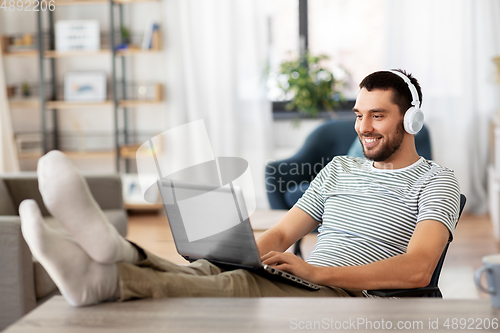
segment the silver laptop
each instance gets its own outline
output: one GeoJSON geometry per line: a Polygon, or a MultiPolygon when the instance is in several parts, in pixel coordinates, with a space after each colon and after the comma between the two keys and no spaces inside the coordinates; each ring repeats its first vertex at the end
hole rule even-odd
{"type": "Polygon", "coordinates": [[[249,270],[272,279],[276,279],[312,290],[319,290],[320,286],[270,266],[262,264],[255,241],[242,193],[240,188],[231,184],[222,187],[209,185],[180,182],[172,180],[158,180],[157,182],[178,253],[190,262],[200,259],[206,259],[224,269],[228,270],[241,268],[249,270]]]}

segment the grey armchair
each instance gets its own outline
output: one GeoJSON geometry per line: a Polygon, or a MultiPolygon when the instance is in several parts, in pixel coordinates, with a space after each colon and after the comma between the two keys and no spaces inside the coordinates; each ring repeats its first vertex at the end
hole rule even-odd
{"type": "MultiPolygon", "coordinates": [[[[56,228],[60,228],[56,220],[51,218],[43,202],[38,189],[38,181],[35,173],[14,173],[0,175],[0,330],[5,328],[54,294],[58,292],[57,288],[42,266],[37,261],[33,259],[30,251],[22,236],[20,220],[18,213],[19,204],[25,199],[32,199],[36,200],[47,223],[56,228]]],[[[93,175],[85,177],[93,195],[109,220],[117,229],[122,236],[126,236],[127,230],[127,216],[123,204],[121,178],[117,175],[93,175]]]]}

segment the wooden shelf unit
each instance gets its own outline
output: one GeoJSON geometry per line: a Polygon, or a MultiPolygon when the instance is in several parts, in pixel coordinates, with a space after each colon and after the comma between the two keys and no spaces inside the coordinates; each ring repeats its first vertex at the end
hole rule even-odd
{"type": "Polygon", "coordinates": [[[157,50],[152,50],[154,49],[147,50],[136,48],[129,48],[131,49],[117,50],[116,52],[117,56],[121,56],[123,57],[128,56],[141,55],[146,54],[144,55],[151,54],[156,54],[160,52],[162,52],[163,51],[159,49],[157,50]]]}
{"type": "Polygon", "coordinates": [[[164,101],[162,100],[149,101],[147,100],[123,100],[118,103],[120,107],[131,107],[150,106],[159,105],[164,103],[164,101]]]}
{"type": "Polygon", "coordinates": [[[125,203],[124,205],[126,210],[130,210],[147,211],[154,211],[159,210],[164,208],[163,205],[164,204],[139,204],[129,203],[125,203]]]}
{"type": "MultiPolygon", "coordinates": [[[[65,155],[72,159],[86,158],[85,159],[91,158],[96,159],[113,157],[117,154],[113,151],[63,151],[65,155]]],[[[29,152],[27,153],[19,153],[18,156],[19,159],[37,159],[44,155],[40,152],[29,152]]]]}
{"type": "MultiPolygon", "coordinates": [[[[128,116],[133,108],[154,106],[163,104],[163,86],[159,90],[161,94],[153,93],[148,100],[142,99],[137,101],[129,98],[136,94],[131,93],[124,74],[120,77],[117,62],[122,61],[124,69],[127,57],[158,54],[163,51],[159,49],[158,34],[153,37],[153,49],[143,49],[138,45],[131,46],[127,49],[115,50],[112,46],[120,44],[120,39],[115,37],[119,26],[123,26],[124,21],[121,11],[113,10],[124,5],[149,2],[161,3],[158,0],[55,0],[55,6],[105,5],[110,7],[109,19],[112,24],[110,33],[111,37],[110,48],[93,51],[75,51],[61,52],[54,49],[44,50],[47,46],[51,48],[55,48],[54,19],[54,12],[37,13],[39,22],[35,36],[38,40],[42,40],[44,49],[40,57],[40,49],[33,49],[8,52],[9,47],[6,43],[0,50],[4,58],[33,58],[39,63],[40,69],[39,85],[46,85],[49,79],[51,84],[41,91],[46,98],[14,98],[8,101],[11,109],[39,109],[42,114],[42,128],[39,133],[43,133],[42,151],[46,151],[64,146],[65,138],[59,135],[60,131],[57,124],[58,110],[66,110],[108,108],[114,113],[115,150],[102,152],[70,151],[65,152],[70,158],[105,158],[112,157],[116,158],[117,172],[125,165],[128,173],[129,161],[135,158],[134,145],[123,144],[134,140],[126,121],[120,125],[118,120],[128,116]],[[113,98],[112,92],[107,100],[102,102],[70,102],[62,100],[55,100],[61,82],[56,82],[55,63],[59,59],[79,57],[111,57],[112,69],[108,71],[108,84],[115,87],[111,90],[115,92],[120,89],[122,99],[113,98]],[[43,25],[41,21],[45,19],[48,14],[49,21],[52,26],[49,30],[48,44],[45,43],[47,36],[42,30],[43,25]],[[44,69],[46,64],[50,64],[50,70],[44,69]],[[122,82],[123,92],[119,87],[121,81],[122,82]],[[119,11],[120,18],[116,20],[119,11]],[[50,121],[54,122],[51,127],[50,121]]],[[[38,159],[43,153],[41,152],[18,153],[19,159],[38,159]]],[[[13,33],[9,38],[18,38],[13,33]]],[[[4,37],[0,35],[0,42],[4,41],[4,37]]],[[[12,39],[5,39],[9,43],[13,43],[12,39]]],[[[10,46],[11,50],[17,49],[10,46]]]]}
{"type": "Polygon", "coordinates": [[[73,1],[69,0],[56,0],[55,3],[56,9],[58,5],[59,6],[65,6],[84,5],[98,5],[109,4],[109,0],[77,0],[73,1]]]}
{"type": "Polygon", "coordinates": [[[78,102],[56,101],[47,101],[45,104],[47,109],[71,109],[94,108],[108,108],[113,106],[113,101],[109,100],[108,101],[100,102],[78,102]]]}
{"type": "Polygon", "coordinates": [[[2,56],[6,58],[23,57],[37,57],[38,55],[38,51],[36,50],[28,50],[24,51],[8,52],[2,53],[2,56]]]}
{"type": "MultiPolygon", "coordinates": [[[[56,0],[55,3],[57,9],[57,6],[65,6],[86,5],[99,5],[108,4],[111,2],[108,0],[73,0],[75,1],[69,0],[56,0]]],[[[159,1],[157,0],[114,0],[115,5],[116,4],[126,4],[137,3],[152,2],[159,1]]]]}
{"type": "MultiPolygon", "coordinates": [[[[44,52],[44,58],[60,58],[77,57],[100,56],[108,56],[112,54],[111,50],[107,49],[102,49],[95,51],[70,51],[64,52],[53,50],[49,50],[44,52]]],[[[117,50],[115,55],[122,57],[138,55],[156,54],[164,50],[150,50],[138,49],[132,48],[134,49],[117,50]]],[[[4,58],[25,57],[38,57],[38,51],[34,50],[29,50],[27,51],[8,52],[2,54],[4,58]]]]}
{"type": "Polygon", "coordinates": [[[40,106],[40,100],[35,98],[13,98],[15,99],[10,99],[8,100],[10,109],[11,108],[28,109],[38,109],[40,106]]]}
{"type": "MultiPolygon", "coordinates": [[[[103,102],[79,102],[57,101],[47,101],[45,104],[47,109],[71,109],[94,108],[108,108],[113,106],[113,100],[108,100],[103,102]]],[[[119,107],[131,107],[150,106],[163,104],[165,102],[162,100],[157,100],[152,101],[146,100],[124,100],[119,102],[118,103],[119,107]]],[[[39,106],[39,101],[26,101],[23,105],[34,107],[39,106]]],[[[16,101],[18,108],[23,102],[21,101],[16,101]]]]}
{"type": "Polygon", "coordinates": [[[54,50],[49,50],[44,52],[44,57],[49,58],[56,58],[77,57],[102,56],[108,56],[112,54],[111,50],[107,49],[100,49],[102,50],[92,51],[67,51],[63,52],[54,50]]]}

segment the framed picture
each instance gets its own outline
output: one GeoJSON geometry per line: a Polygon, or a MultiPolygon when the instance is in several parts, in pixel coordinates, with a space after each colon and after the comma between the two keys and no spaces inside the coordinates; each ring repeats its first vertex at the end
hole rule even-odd
{"type": "Polygon", "coordinates": [[[99,22],[96,20],[60,20],[55,23],[56,51],[96,51],[100,49],[100,37],[99,22]]]}
{"type": "MultiPolygon", "coordinates": [[[[145,200],[141,188],[140,183],[139,176],[135,174],[123,174],[121,175],[123,190],[123,197],[125,205],[151,205],[151,203],[145,200]]],[[[157,203],[161,202],[159,197],[158,192],[154,192],[150,198],[157,203]]],[[[155,175],[151,175],[151,183],[154,184],[156,179],[155,175]]],[[[145,175],[142,176],[145,177],[145,175]]]]}
{"type": "Polygon", "coordinates": [[[64,100],[70,102],[102,102],[106,100],[106,80],[107,80],[105,72],[69,72],[65,74],[64,81],[64,100]]]}

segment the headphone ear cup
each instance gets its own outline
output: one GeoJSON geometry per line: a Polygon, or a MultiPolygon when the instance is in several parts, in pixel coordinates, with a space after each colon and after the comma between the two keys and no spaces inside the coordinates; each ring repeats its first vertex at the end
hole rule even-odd
{"type": "Polygon", "coordinates": [[[407,133],[412,134],[416,134],[420,131],[423,126],[424,121],[424,117],[423,113],[419,108],[411,107],[406,112],[404,116],[404,128],[407,133]]]}

